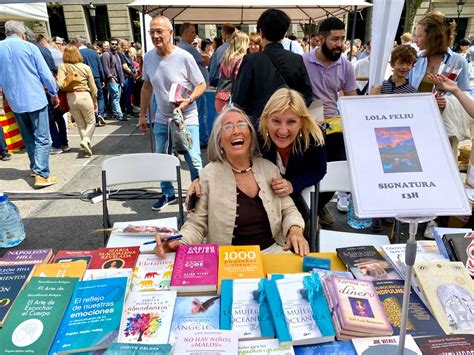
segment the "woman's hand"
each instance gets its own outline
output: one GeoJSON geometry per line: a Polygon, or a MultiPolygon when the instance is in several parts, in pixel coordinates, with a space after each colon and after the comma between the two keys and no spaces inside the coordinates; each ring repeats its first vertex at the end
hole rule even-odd
{"type": "MultiPolygon", "coordinates": [[[[186,201],[185,199],[186,206],[188,206],[190,197],[193,194],[195,194],[197,198],[200,198],[202,195],[200,182],[199,178],[196,178],[188,189],[186,195],[186,201]]],[[[190,208],[192,209],[187,208],[188,212],[195,212],[195,208],[190,208]]]]}
{"type": "Polygon", "coordinates": [[[293,192],[293,188],[291,183],[287,180],[282,178],[272,178],[272,184],[271,182],[272,189],[277,196],[280,197],[284,197],[289,195],[293,192]]]}
{"type": "Polygon", "coordinates": [[[454,92],[458,90],[460,90],[456,82],[452,80],[441,74],[429,74],[428,76],[430,80],[434,83],[437,89],[440,89],[446,91],[454,92]]]}
{"type": "Polygon", "coordinates": [[[180,244],[181,244],[179,240],[175,240],[162,242],[161,239],[165,238],[170,236],[167,234],[157,234],[155,238],[156,240],[156,245],[154,250],[156,255],[162,258],[164,258],[166,253],[175,251],[180,244]]]}
{"type": "Polygon", "coordinates": [[[285,247],[282,249],[286,251],[289,250],[293,247],[295,253],[301,256],[306,256],[309,252],[309,245],[305,238],[303,234],[303,229],[298,226],[292,226],[289,231],[287,241],[285,247]]]}

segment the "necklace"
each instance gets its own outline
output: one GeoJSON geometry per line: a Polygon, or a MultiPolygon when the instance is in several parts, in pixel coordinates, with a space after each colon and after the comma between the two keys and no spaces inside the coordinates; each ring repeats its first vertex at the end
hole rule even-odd
{"type": "Polygon", "coordinates": [[[231,165],[229,164],[234,172],[244,174],[242,173],[246,173],[252,170],[252,166],[251,164],[248,168],[241,170],[235,168],[231,165]]]}

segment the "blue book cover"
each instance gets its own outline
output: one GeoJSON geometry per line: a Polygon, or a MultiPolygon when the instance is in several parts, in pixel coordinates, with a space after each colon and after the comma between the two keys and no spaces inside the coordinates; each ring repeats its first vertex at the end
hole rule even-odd
{"type": "Polygon", "coordinates": [[[12,266],[0,266],[0,326],[2,326],[18,294],[25,284],[34,266],[35,265],[16,265],[12,266]]]}
{"type": "Polygon", "coordinates": [[[169,344],[139,344],[123,343],[115,342],[110,344],[104,355],[138,355],[142,354],[153,355],[167,355],[171,354],[172,346],[169,344]]]}
{"type": "Polygon", "coordinates": [[[126,277],[102,279],[78,282],[64,317],[59,328],[49,354],[76,351],[89,351],[108,348],[106,347],[117,338],[126,291],[127,281],[126,277]]]}
{"type": "Polygon", "coordinates": [[[351,341],[333,341],[328,343],[315,344],[300,346],[294,346],[295,355],[357,355],[353,345],[351,341]]]}
{"type": "Polygon", "coordinates": [[[219,330],[219,321],[220,307],[219,296],[186,296],[184,297],[177,297],[174,310],[169,339],[169,343],[172,345],[175,343],[180,331],[211,330],[219,330]]]}

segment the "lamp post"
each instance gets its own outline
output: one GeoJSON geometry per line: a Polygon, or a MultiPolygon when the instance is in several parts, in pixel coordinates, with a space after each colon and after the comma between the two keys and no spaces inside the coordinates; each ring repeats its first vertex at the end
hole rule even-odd
{"type": "Polygon", "coordinates": [[[457,22],[459,22],[460,14],[462,13],[464,5],[465,5],[465,0],[458,0],[456,4],[457,6],[457,22]]]}
{"type": "Polygon", "coordinates": [[[91,22],[92,28],[92,32],[94,40],[94,42],[97,42],[98,38],[97,39],[96,24],[96,7],[92,2],[87,6],[89,13],[89,14],[92,20],[91,22]]]}

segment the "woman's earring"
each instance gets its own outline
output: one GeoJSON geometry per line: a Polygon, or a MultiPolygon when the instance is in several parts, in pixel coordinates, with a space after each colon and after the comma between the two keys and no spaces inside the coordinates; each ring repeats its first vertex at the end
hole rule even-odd
{"type": "Polygon", "coordinates": [[[303,136],[302,132],[300,130],[299,137],[300,138],[304,137],[303,136]]]}
{"type": "Polygon", "coordinates": [[[224,155],[224,151],[220,146],[220,150],[219,151],[221,155],[224,155]]]}

